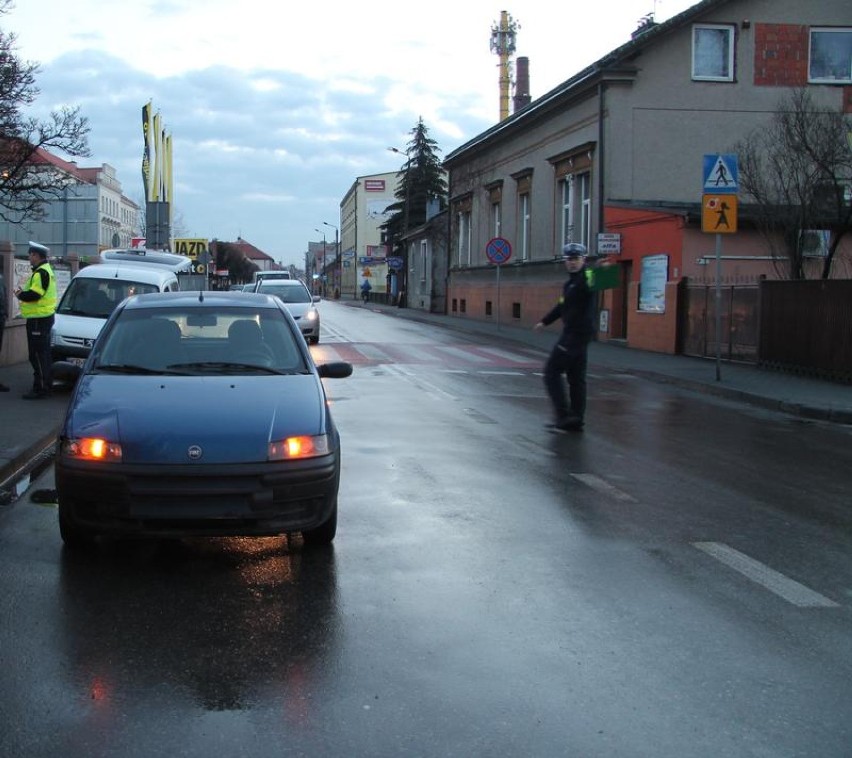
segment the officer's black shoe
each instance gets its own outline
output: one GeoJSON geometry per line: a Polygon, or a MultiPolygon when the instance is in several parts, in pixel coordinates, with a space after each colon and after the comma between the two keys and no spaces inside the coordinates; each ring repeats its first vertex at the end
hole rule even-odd
{"type": "Polygon", "coordinates": [[[9,392],[10,390],[11,389],[7,386],[1,383],[0,384],[0,392],[9,392]]]}
{"type": "Polygon", "coordinates": [[[584,423],[583,419],[575,415],[569,415],[560,419],[554,424],[555,428],[566,431],[578,431],[583,429],[584,423]]]}

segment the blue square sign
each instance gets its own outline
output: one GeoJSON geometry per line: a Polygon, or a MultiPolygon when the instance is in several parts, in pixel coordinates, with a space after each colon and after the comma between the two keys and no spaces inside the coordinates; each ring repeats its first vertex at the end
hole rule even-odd
{"type": "Polygon", "coordinates": [[[738,163],[736,154],[705,154],[703,158],[703,193],[734,194],[738,193],[738,163]]]}

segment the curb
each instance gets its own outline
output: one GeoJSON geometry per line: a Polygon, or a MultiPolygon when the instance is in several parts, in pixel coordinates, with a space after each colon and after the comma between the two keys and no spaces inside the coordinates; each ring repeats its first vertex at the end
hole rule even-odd
{"type": "Polygon", "coordinates": [[[0,468],[0,506],[9,504],[14,499],[16,483],[49,460],[53,458],[54,448],[59,431],[59,426],[19,453],[0,468]]]}

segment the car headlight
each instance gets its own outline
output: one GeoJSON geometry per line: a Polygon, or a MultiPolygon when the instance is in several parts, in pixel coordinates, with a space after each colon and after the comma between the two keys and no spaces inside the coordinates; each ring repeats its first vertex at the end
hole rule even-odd
{"type": "Polygon", "coordinates": [[[316,457],[328,454],[329,450],[329,442],[327,434],[316,436],[297,436],[270,442],[268,457],[269,461],[298,459],[316,457]]]}
{"type": "Polygon", "coordinates": [[[309,321],[316,321],[318,318],[318,312],[312,309],[307,311],[304,318],[309,321]]]}
{"type": "Polygon", "coordinates": [[[60,452],[65,457],[77,460],[121,462],[122,458],[122,449],[120,444],[99,438],[74,438],[62,440],[60,452]]]}

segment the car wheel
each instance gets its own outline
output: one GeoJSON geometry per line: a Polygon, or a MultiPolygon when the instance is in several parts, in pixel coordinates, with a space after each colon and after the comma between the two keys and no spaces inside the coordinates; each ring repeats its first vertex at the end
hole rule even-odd
{"type": "Polygon", "coordinates": [[[334,507],[330,516],[324,523],[314,529],[306,530],[302,532],[304,543],[311,546],[320,546],[330,544],[334,539],[336,535],[337,521],[337,500],[335,499],[334,507]]]}
{"type": "Polygon", "coordinates": [[[309,344],[315,344],[313,345],[319,344],[319,336],[315,336],[317,337],[310,337],[309,340],[309,344]]]}
{"type": "Polygon", "coordinates": [[[66,547],[71,550],[80,551],[84,551],[92,548],[94,544],[94,537],[87,531],[74,524],[68,514],[68,508],[63,506],[60,500],[58,511],[59,527],[61,539],[66,547]]]}

